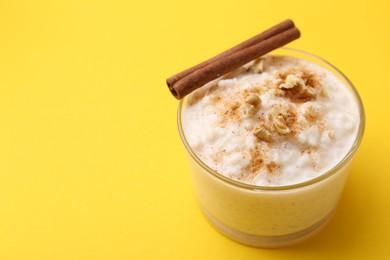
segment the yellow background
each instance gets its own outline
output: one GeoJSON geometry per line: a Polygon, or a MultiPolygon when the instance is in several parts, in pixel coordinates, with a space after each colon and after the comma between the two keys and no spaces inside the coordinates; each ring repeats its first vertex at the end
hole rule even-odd
{"type": "Polygon", "coordinates": [[[356,1],[331,0],[327,1],[221,1],[202,0],[196,1],[36,1],[2,0],[0,4],[0,259],[276,259],[384,259],[390,257],[390,196],[389,141],[390,67],[390,8],[386,0],[356,1]],[[288,46],[312,52],[329,61],[345,73],[357,87],[365,105],[367,120],[365,137],[358,153],[338,211],[324,231],[307,243],[286,249],[270,250],[250,248],[230,241],[211,228],[197,207],[186,162],[185,151],[178,134],[176,123],[177,102],[168,91],[165,82],[166,78],[262,31],[287,18],[292,18],[302,33],[302,37],[288,46]]]}

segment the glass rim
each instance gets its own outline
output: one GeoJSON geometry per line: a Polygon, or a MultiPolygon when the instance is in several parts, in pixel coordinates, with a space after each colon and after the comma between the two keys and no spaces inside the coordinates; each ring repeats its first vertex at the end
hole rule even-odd
{"type": "MultiPolygon", "coordinates": [[[[363,104],[360,95],[351,81],[338,69],[327,61],[318,56],[305,51],[284,47],[279,49],[282,50],[298,53],[316,59],[316,60],[324,63],[330,67],[344,79],[349,86],[358,107],[360,117],[359,128],[353,144],[347,154],[334,166],[329,170],[322,174],[312,179],[294,184],[275,186],[264,186],[245,183],[232,179],[221,174],[214,170],[201,160],[192,149],[187,140],[184,132],[181,117],[183,109],[183,103],[185,98],[181,99],[179,103],[177,115],[177,120],[180,137],[187,151],[193,160],[208,173],[224,182],[243,189],[250,190],[276,191],[296,189],[308,186],[319,182],[332,176],[347,164],[352,159],[361,143],[363,138],[365,126],[365,114],[363,104]]],[[[275,52],[273,51],[269,53],[275,52]]]]}

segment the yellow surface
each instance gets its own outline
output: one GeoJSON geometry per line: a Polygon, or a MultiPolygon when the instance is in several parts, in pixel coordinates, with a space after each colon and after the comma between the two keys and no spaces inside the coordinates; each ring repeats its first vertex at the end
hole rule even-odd
{"type": "Polygon", "coordinates": [[[390,204],[389,133],[390,67],[389,4],[386,0],[358,1],[221,1],[93,1],[28,1],[2,0],[0,7],[0,259],[275,259],[385,259],[390,257],[390,204]],[[200,213],[196,203],[182,145],[176,127],[177,102],[165,87],[165,78],[217,53],[289,17],[293,19],[302,32],[302,37],[289,46],[315,53],[334,64],[350,78],[360,92],[365,106],[367,119],[366,134],[353,166],[352,171],[338,211],[326,229],[311,241],[295,247],[276,250],[255,249],[234,243],[213,230],[200,213]]]}

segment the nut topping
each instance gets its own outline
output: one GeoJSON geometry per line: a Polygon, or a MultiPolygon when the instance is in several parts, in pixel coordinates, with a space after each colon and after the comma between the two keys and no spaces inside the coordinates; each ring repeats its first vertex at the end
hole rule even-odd
{"type": "Polygon", "coordinates": [[[249,117],[255,115],[258,111],[260,108],[261,104],[261,100],[259,96],[255,94],[250,94],[245,100],[246,105],[245,103],[243,110],[244,108],[244,113],[245,117],[249,117]]]}
{"type": "Polygon", "coordinates": [[[245,100],[245,102],[257,108],[259,108],[261,104],[261,100],[259,96],[255,94],[250,94],[245,100]]]}
{"type": "Polygon", "coordinates": [[[291,91],[295,97],[299,99],[310,98],[314,98],[316,93],[315,93],[314,89],[307,85],[306,84],[304,80],[300,77],[294,74],[291,74],[286,77],[285,83],[279,86],[282,90],[291,91]]]}
{"type": "Polygon", "coordinates": [[[272,136],[270,132],[265,128],[264,124],[260,124],[254,131],[253,133],[256,138],[263,141],[267,142],[271,142],[272,140],[272,136]]]}
{"type": "Polygon", "coordinates": [[[277,115],[276,117],[273,117],[273,125],[276,131],[280,134],[285,135],[291,132],[291,131],[287,125],[285,118],[281,115],[277,115]]]}
{"type": "Polygon", "coordinates": [[[252,67],[251,65],[251,70],[255,73],[262,73],[264,70],[264,58],[259,58],[254,61],[252,67]]]}

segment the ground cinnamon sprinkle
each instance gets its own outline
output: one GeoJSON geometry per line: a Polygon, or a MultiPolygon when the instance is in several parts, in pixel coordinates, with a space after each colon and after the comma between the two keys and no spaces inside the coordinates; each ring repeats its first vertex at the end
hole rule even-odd
{"type": "Polygon", "coordinates": [[[313,88],[315,88],[319,86],[318,77],[314,74],[304,70],[302,70],[302,73],[301,78],[305,80],[306,84],[313,88]]]}
{"type": "Polygon", "coordinates": [[[266,165],[266,167],[269,173],[274,173],[280,169],[280,165],[279,165],[276,163],[272,161],[266,165]]]}
{"type": "Polygon", "coordinates": [[[221,97],[217,95],[218,96],[214,96],[212,99],[213,103],[219,103],[220,102],[222,98],[221,97]]]}
{"type": "Polygon", "coordinates": [[[258,149],[257,146],[255,149],[251,149],[250,151],[251,157],[251,170],[253,173],[257,172],[263,167],[264,159],[264,154],[261,154],[258,149]]]}
{"type": "Polygon", "coordinates": [[[240,103],[236,101],[233,101],[229,102],[225,102],[221,104],[221,108],[220,112],[221,114],[220,118],[221,118],[220,122],[221,126],[223,126],[227,124],[229,122],[233,122],[238,123],[242,122],[242,115],[241,115],[239,110],[240,106],[240,103]]]}
{"type": "Polygon", "coordinates": [[[288,111],[289,115],[287,119],[286,120],[287,125],[290,129],[291,131],[288,135],[288,136],[295,137],[298,132],[300,131],[300,127],[297,120],[297,113],[295,109],[291,108],[288,111]]]}
{"type": "Polygon", "coordinates": [[[240,104],[237,102],[234,103],[229,107],[227,111],[230,116],[230,118],[234,120],[235,121],[239,121],[239,120],[241,117],[238,110],[240,108],[240,104]]]}

